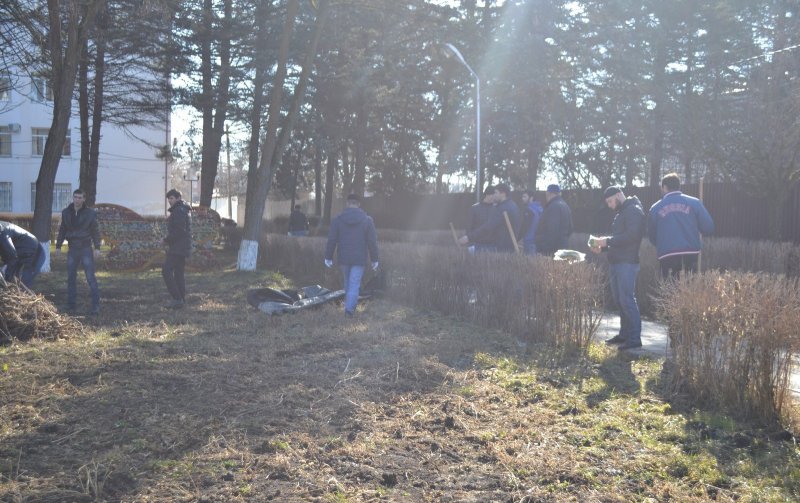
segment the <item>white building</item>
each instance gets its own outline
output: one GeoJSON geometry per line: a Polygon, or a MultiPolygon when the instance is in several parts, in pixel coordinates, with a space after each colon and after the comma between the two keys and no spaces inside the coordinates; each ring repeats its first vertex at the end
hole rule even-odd
{"type": "MultiPolygon", "coordinates": [[[[0,74],[0,212],[29,213],[33,211],[35,196],[35,186],[52,117],[53,96],[46,80],[21,76],[13,78],[0,74]]],[[[157,158],[157,146],[171,144],[168,122],[158,129],[131,128],[129,132],[104,122],[101,131],[96,203],[113,203],[127,207],[141,214],[165,214],[165,183],[168,167],[165,161],[157,158]]],[[[71,202],[71,193],[79,187],[80,137],[77,103],[73,103],[73,112],[67,139],[55,179],[53,211],[58,213],[71,202]]]]}

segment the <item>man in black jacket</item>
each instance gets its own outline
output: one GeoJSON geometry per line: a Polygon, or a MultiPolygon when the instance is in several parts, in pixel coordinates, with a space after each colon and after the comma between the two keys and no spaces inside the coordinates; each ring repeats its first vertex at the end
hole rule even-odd
{"type": "Polygon", "coordinates": [[[69,246],[67,254],[68,294],[67,305],[68,311],[74,312],[76,308],[76,283],[78,266],[82,265],[91,294],[91,314],[95,315],[99,313],[100,294],[95,272],[94,257],[99,256],[101,240],[95,211],[85,205],[85,192],[80,188],[73,191],[73,203],[63,210],[56,245],[56,250],[59,254],[65,238],[69,246]]]}
{"type": "Polygon", "coordinates": [[[592,252],[599,253],[604,250],[608,250],[610,285],[614,299],[620,308],[620,333],[608,341],[609,344],[621,344],[620,349],[629,349],[641,347],[641,319],[635,292],[637,276],[640,268],[639,259],[640,244],[646,230],[646,218],[640,200],[635,196],[626,198],[620,187],[612,186],[605,190],[604,195],[607,206],[617,212],[612,224],[612,236],[597,239],[590,244],[592,252]]]}
{"type": "Polygon", "coordinates": [[[510,253],[515,252],[515,237],[521,223],[521,214],[519,208],[511,198],[509,185],[499,184],[495,187],[496,193],[495,198],[496,204],[487,221],[476,229],[470,231],[464,236],[459,239],[459,245],[465,245],[472,243],[488,242],[493,243],[495,251],[510,253]],[[504,213],[508,218],[512,229],[509,229],[504,213]]]}
{"type": "Polygon", "coordinates": [[[10,281],[17,277],[26,287],[31,288],[33,281],[40,271],[45,259],[45,250],[34,235],[22,228],[8,222],[0,221],[0,258],[5,266],[4,280],[10,281]]]}
{"type": "Polygon", "coordinates": [[[568,239],[573,230],[571,210],[561,195],[561,190],[559,184],[552,184],[547,187],[546,196],[546,203],[540,219],[535,238],[536,249],[537,253],[553,257],[556,251],[567,247],[568,239]]]}
{"type": "Polygon", "coordinates": [[[191,208],[182,199],[182,195],[177,189],[172,189],[165,194],[170,207],[168,210],[170,214],[167,219],[167,234],[163,241],[167,248],[165,261],[161,271],[167,288],[173,300],[165,307],[173,309],[181,309],[185,304],[186,289],[185,284],[185,260],[190,256],[192,247],[191,228],[191,208]]]}
{"type": "Polygon", "coordinates": [[[309,231],[309,222],[307,217],[301,210],[301,206],[297,203],[292,211],[289,218],[288,235],[291,236],[307,236],[309,231]]]}
{"type": "MultiPolygon", "coordinates": [[[[472,205],[469,214],[469,221],[467,229],[467,234],[475,230],[488,221],[495,209],[496,190],[494,186],[487,186],[484,190],[481,201],[472,205]]],[[[491,236],[481,241],[474,241],[469,243],[470,247],[470,253],[477,253],[495,250],[495,245],[491,236]]]]}

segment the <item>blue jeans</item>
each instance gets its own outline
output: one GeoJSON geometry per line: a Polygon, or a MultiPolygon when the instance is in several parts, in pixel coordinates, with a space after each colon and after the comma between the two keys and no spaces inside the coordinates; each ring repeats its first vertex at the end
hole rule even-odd
{"type": "Polygon", "coordinates": [[[641,343],[641,318],[635,294],[636,280],[640,268],[639,264],[623,263],[619,264],[610,264],[609,268],[611,289],[614,300],[620,308],[620,337],[627,343],[641,343]]]}
{"type": "Polygon", "coordinates": [[[81,247],[70,247],[67,254],[67,303],[70,308],[74,308],[76,304],[76,284],[78,265],[82,264],[87,282],[91,293],[91,297],[92,307],[99,307],[100,296],[98,284],[95,273],[95,267],[93,254],[93,250],[91,246],[81,247]]]}
{"type": "Polygon", "coordinates": [[[358,300],[360,288],[360,284],[365,270],[365,266],[355,265],[340,265],[343,277],[343,287],[345,291],[345,311],[352,314],[355,311],[358,300]]]}
{"type": "Polygon", "coordinates": [[[39,243],[39,249],[38,253],[34,259],[32,264],[28,265],[24,265],[20,277],[21,282],[27,287],[31,289],[34,280],[41,270],[46,258],[46,253],[43,245],[39,243]]]}

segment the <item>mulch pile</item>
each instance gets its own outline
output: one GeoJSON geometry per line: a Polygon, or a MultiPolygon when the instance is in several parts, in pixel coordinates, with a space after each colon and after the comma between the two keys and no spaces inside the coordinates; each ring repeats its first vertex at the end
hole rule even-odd
{"type": "Polygon", "coordinates": [[[24,286],[0,280],[0,344],[7,344],[14,340],[27,341],[33,338],[51,339],[52,340],[66,338],[71,334],[79,331],[81,327],[80,323],[68,316],[61,315],[53,304],[41,295],[32,292],[24,286]]]}

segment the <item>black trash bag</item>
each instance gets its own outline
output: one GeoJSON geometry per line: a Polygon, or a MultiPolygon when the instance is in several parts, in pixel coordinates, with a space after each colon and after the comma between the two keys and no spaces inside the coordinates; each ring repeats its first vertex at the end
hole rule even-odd
{"type": "Polygon", "coordinates": [[[360,299],[373,297],[375,296],[379,296],[385,292],[387,283],[385,270],[381,269],[374,274],[366,284],[361,287],[359,297],[360,299]]]}
{"type": "Polygon", "coordinates": [[[261,288],[249,290],[246,295],[247,300],[250,305],[268,314],[278,314],[286,312],[293,312],[304,308],[319,305],[345,296],[344,290],[331,291],[318,285],[314,285],[295,290],[278,290],[270,288],[261,288]]]}

